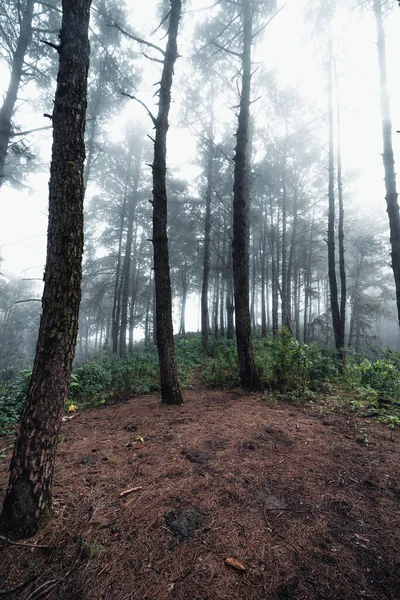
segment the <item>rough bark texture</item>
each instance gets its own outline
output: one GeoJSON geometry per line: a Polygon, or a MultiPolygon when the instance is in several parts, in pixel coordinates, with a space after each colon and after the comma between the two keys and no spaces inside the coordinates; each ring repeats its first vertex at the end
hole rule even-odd
{"type": "Polygon", "coordinates": [[[242,386],[248,389],[257,389],[259,385],[259,379],[254,361],[251,333],[251,324],[249,306],[249,267],[248,244],[248,211],[247,207],[249,199],[247,170],[248,166],[247,161],[248,155],[247,151],[249,124],[250,90],[251,84],[251,53],[252,31],[252,5],[250,0],[245,0],[243,4],[243,40],[242,63],[242,86],[238,121],[237,140],[235,156],[234,180],[233,217],[233,267],[236,325],[236,336],[241,382],[242,386]]]}
{"type": "Polygon", "coordinates": [[[386,44],[382,16],[382,11],[381,0],[374,0],[374,8],[377,30],[377,41],[380,81],[381,116],[382,120],[382,129],[383,151],[382,156],[385,175],[386,201],[389,220],[391,249],[391,258],[396,290],[396,297],[399,325],[400,323],[400,220],[396,179],[394,164],[394,157],[392,139],[392,127],[387,77],[386,44]]]}
{"type": "Polygon", "coordinates": [[[167,229],[166,157],[166,142],[168,127],[168,120],[171,98],[171,90],[174,66],[177,56],[177,39],[181,10],[181,0],[170,0],[171,9],[169,19],[168,40],[163,65],[159,96],[159,107],[155,125],[156,131],[154,149],[153,176],[153,231],[154,267],[156,302],[156,333],[159,358],[161,389],[161,402],[167,404],[182,404],[183,400],[178,379],[178,372],[174,342],[172,316],[172,297],[169,264],[167,229]]]}
{"type": "Polygon", "coordinates": [[[34,5],[34,0],[27,0],[21,23],[19,36],[12,60],[10,81],[2,107],[0,111],[0,188],[4,182],[4,171],[8,147],[11,135],[12,118],[17,98],[18,91],[22,76],[25,56],[31,40],[32,30],[32,24],[34,5]]]}
{"type": "Polygon", "coordinates": [[[83,172],[85,153],[84,139],[87,79],[89,60],[88,32],[90,0],[62,0],[63,14],[59,54],[60,60],[53,114],[53,143],[49,190],[49,217],[47,255],[42,303],[43,309],[35,360],[25,409],[10,468],[11,474],[2,513],[2,521],[6,528],[25,535],[32,533],[39,527],[50,508],[53,473],[59,431],[71,373],[77,335],[79,306],[81,297],[81,264],[83,248],[83,199],[84,195],[83,172]]]}

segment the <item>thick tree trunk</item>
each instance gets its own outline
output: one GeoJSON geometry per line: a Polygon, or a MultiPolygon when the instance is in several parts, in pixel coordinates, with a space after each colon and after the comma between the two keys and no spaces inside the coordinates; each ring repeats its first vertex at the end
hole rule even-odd
{"type": "Polygon", "coordinates": [[[20,28],[20,32],[15,50],[14,50],[12,58],[10,81],[0,113],[0,188],[4,182],[5,177],[4,172],[8,147],[11,135],[12,119],[18,92],[23,72],[24,59],[29,45],[31,41],[32,31],[32,23],[34,7],[34,0],[27,0],[23,14],[20,28]]]}
{"type": "Polygon", "coordinates": [[[386,201],[389,220],[390,232],[391,252],[392,268],[394,276],[396,291],[396,297],[399,325],[400,323],[400,220],[396,179],[394,164],[394,157],[392,139],[392,126],[387,76],[386,43],[382,15],[382,9],[381,0],[373,0],[377,31],[377,42],[379,66],[380,78],[380,91],[381,107],[382,129],[383,151],[382,156],[385,175],[386,201]]]}
{"type": "Polygon", "coordinates": [[[43,308],[35,359],[26,405],[10,468],[11,474],[2,513],[2,521],[7,528],[25,535],[31,534],[40,526],[50,509],[53,474],[59,431],[71,373],[77,335],[81,287],[83,240],[83,200],[84,196],[83,173],[85,155],[84,134],[85,124],[87,77],[89,62],[88,24],[91,0],[62,0],[63,14],[59,52],[60,60],[53,114],[53,143],[49,190],[49,216],[47,256],[42,304],[43,308]]]}
{"type": "Polygon", "coordinates": [[[156,331],[160,370],[161,390],[161,402],[167,404],[182,404],[183,400],[178,379],[178,370],[174,342],[172,316],[172,296],[169,263],[167,228],[166,157],[166,142],[168,127],[168,120],[171,98],[171,90],[174,66],[177,56],[177,41],[178,29],[181,12],[181,0],[170,0],[171,7],[169,19],[168,40],[164,60],[159,95],[159,106],[158,115],[155,121],[155,135],[153,171],[153,231],[154,267],[156,298],[156,331]]]}
{"type": "Polygon", "coordinates": [[[252,13],[252,4],[250,0],[244,0],[243,7],[243,39],[242,62],[242,87],[238,120],[237,141],[234,162],[233,235],[233,266],[237,346],[239,361],[240,376],[242,387],[249,389],[257,389],[260,385],[258,374],[255,366],[251,334],[251,326],[249,306],[249,266],[248,243],[248,208],[249,196],[247,171],[248,167],[248,143],[251,73],[252,13]]]}

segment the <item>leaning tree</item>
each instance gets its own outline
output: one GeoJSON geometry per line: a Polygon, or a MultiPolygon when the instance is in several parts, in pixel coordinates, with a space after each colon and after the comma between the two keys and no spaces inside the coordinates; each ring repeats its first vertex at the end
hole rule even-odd
{"type": "Polygon", "coordinates": [[[52,120],[53,126],[52,160],[50,169],[48,238],[41,320],[35,360],[25,408],[10,468],[10,477],[2,512],[2,526],[21,535],[34,534],[50,510],[53,475],[58,437],[72,369],[78,326],[78,317],[81,294],[81,267],[83,247],[83,200],[84,196],[83,173],[85,154],[84,136],[86,112],[87,77],[89,64],[89,48],[88,31],[91,0],[62,0],[62,24],[59,44],[56,48],[59,54],[59,68],[52,120]]]}

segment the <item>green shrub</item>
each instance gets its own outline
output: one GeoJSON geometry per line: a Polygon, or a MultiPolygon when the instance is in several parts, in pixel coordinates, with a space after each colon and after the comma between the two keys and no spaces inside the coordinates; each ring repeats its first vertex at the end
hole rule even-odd
{"type": "Polygon", "coordinates": [[[358,367],[359,373],[359,381],[361,386],[370,388],[376,391],[379,399],[387,401],[400,401],[400,374],[398,369],[394,365],[383,360],[378,360],[374,362],[364,359],[358,367]]]}
{"type": "Polygon", "coordinates": [[[26,370],[21,372],[17,378],[4,384],[0,389],[0,435],[5,435],[11,432],[18,422],[24,408],[30,380],[31,374],[31,370],[26,370]]]}

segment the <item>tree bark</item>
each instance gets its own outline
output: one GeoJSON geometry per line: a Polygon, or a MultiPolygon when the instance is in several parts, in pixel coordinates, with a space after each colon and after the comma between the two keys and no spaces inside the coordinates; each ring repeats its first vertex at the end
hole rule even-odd
{"type": "Polygon", "coordinates": [[[128,322],[128,305],[130,285],[131,266],[133,234],[133,230],[137,200],[137,195],[139,184],[141,168],[142,150],[141,143],[137,149],[135,160],[135,165],[133,179],[133,186],[128,198],[127,225],[127,234],[124,257],[121,278],[122,291],[121,298],[121,320],[119,344],[119,356],[123,358],[126,354],[126,349],[127,345],[126,341],[128,322]]]}
{"type": "MultiPolygon", "coordinates": [[[[206,209],[204,227],[204,243],[203,266],[203,275],[201,299],[201,325],[202,347],[202,352],[207,355],[209,351],[209,313],[208,300],[209,286],[210,264],[211,225],[211,209],[212,191],[213,161],[214,155],[213,132],[213,118],[211,113],[211,120],[209,128],[208,153],[207,166],[206,209]]],[[[211,106],[211,111],[213,110],[211,106]]]]}
{"type": "Polygon", "coordinates": [[[10,82],[6,94],[0,113],[0,188],[5,180],[4,170],[6,161],[7,152],[11,135],[12,118],[17,98],[18,91],[23,73],[23,68],[25,56],[29,45],[31,41],[32,31],[32,23],[34,7],[34,0],[27,0],[20,27],[20,32],[15,50],[12,58],[10,82]]]}
{"type": "Polygon", "coordinates": [[[394,157],[392,139],[392,126],[387,75],[386,46],[385,34],[383,25],[381,0],[373,0],[374,11],[377,30],[377,44],[380,79],[380,91],[383,147],[382,157],[385,174],[385,182],[387,211],[389,219],[390,233],[392,268],[394,276],[396,292],[396,299],[399,324],[400,326],[400,220],[396,179],[394,164],[394,157]]]}
{"type": "Polygon", "coordinates": [[[178,379],[178,372],[174,342],[172,316],[172,296],[169,263],[167,228],[166,157],[166,143],[174,66],[177,56],[177,39],[181,10],[181,0],[170,0],[171,9],[169,19],[168,40],[164,60],[159,95],[159,104],[158,115],[155,121],[155,135],[153,171],[153,231],[154,267],[156,302],[156,331],[160,370],[161,392],[161,402],[167,404],[182,404],[183,400],[178,379]]]}
{"type": "Polygon", "coordinates": [[[119,332],[120,318],[121,294],[120,295],[121,287],[120,275],[122,258],[122,242],[126,211],[126,203],[127,191],[125,187],[123,205],[121,209],[119,238],[117,263],[115,279],[113,300],[112,317],[112,348],[113,354],[118,354],[118,349],[119,332]]]}
{"type": "Polygon", "coordinates": [[[83,200],[84,196],[83,173],[85,154],[84,138],[89,47],[88,34],[90,0],[62,0],[63,13],[59,52],[60,60],[53,114],[53,143],[49,190],[49,217],[47,255],[42,303],[43,309],[34,365],[24,413],[10,468],[10,479],[3,507],[2,520],[7,529],[26,535],[34,533],[42,523],[50,509],[53,474],[59,431],[72,368],[77,335],[81,287],[83,240],[83,200]]]}
{"type": "Polygon", "coordinates": [[[328,182],[328,199],[329,203],[327,240],[328,250],[328,274],[329,280],[330,300],[335,346],[341,360],[343,361],[344,357],[344,329],[341,322],[338,298],[338,291],[336,271],[335,248],[335,194],[334,151],[333,100],[333,60],[332,43],[330,40],[329,45],[329,87],[328,91],[329,95],[329,151],[328,182]]]}
{"type": "Polygon", "coordinates": [[[244,0],[243,7],[243,35],[242,64],[242,86],[238,119],[237,140],[234,162],[233,234],[233,266],[237,349],[238,353],[241,384],[246,389],[258,389],[260,385],[259,379],[254,360],[251,332],[251,324],[249,306],[249,265],[248,242],[248,208],[249,196],[247,171],[248,167],[248,153],[247,149],[249,125],[251,74],[252,12],[251,0],[244,0]]]}

